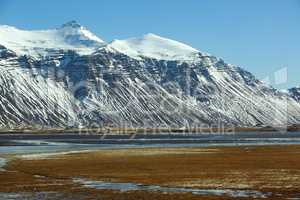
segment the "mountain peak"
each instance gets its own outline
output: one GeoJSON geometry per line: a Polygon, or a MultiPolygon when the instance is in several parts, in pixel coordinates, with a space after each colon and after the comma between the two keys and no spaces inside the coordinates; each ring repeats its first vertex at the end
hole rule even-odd
{"type": "Polygon", "coordinates": [[[92,45],[102,44],[105,42],[99,38],[87,29],[74,20],[72,20],[62,25],[58,30],[66,39],[69,43],[75,44],[79,43],[81,46],[83,41],[84,43],[83,45],[91,46],[92,45]]]}
{"type": "Polygon", "coordinates": [[[81,28],[82,27],[81,24],[80,25],[77,21],[73,20],[71,21],[70,21],[62,25],[61,28],[71,27],[72,28],[81,28]]]}
{"type": "Polygon", "coordinates": [[[156,34],[152,33],[148,33],[143,36],[144,38],[153,39],[158,39],[161,38],[159,39],[164,38],[156,34]]]}
{"type": "Polygon", "coordinates": [[[99,38],[84,27],[75,21],[71,21],[62,25],[60,28],[47,30],[21,30],[11,26],[3,25],[0,26],[0,44],[13,51],[19,55],[30,55],[34,57],[38,57],[47,55],[50,49],[73,50],[81,54],[88,54],[94,51],[100,47],[104,45],[104,41],[99,38]]]}
{"type": "Polygon", "coordinates": [[[177,41],[162,37],[152,33],[148,33],[140,37],[131,38],[124,40],[114,40],[109,46],[122,53],[134,58],[139,59],[142,57],[146,57],[153,58],[161,60],[195,60],[199,51],[187,45],[177,41]]]}

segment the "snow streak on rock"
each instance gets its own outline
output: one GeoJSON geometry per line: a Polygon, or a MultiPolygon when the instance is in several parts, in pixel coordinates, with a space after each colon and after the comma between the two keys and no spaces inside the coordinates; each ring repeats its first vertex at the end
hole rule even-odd
{"type": "Polygon", "coordinates": [[[66,126],[77,121],[77,117],[74,110],[76,101],[68,91],[66,91],[62,84],[48,78],[44,78],[39,72],[39,68],[34,68],[30,69],[26,68],[25,62],[29,61],[25,58],[20,58],[13,56],[7,58],[0,57],[0,116],[0,126],[7,126],[37,125],[52,126],[66,126]]]}
{"type": "Polygon", "coordinates": [[[289,94],[296,100],[299,102],[300,102],[300,86],[298,87],[292,88],[289,90],[289,94]]]}

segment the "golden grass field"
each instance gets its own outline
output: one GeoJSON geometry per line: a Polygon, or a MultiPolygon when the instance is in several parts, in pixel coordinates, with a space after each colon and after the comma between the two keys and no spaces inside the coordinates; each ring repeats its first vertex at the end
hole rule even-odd
{"type": "Polygon", "coordinates": [[[174,187],[188,187],[212,189],[228,189],[255,190],[263,192],[273,192],[269,199],[283,199],[300,197],[300,145],[284,146],[231,147],[199,148],[160,148],[105,150],[39,158],[14,159],[5,167],[6,171],[0,171],[0,192],[25,192],[54,191],[64,194],[67,199],[75,199],[82,196],[86,199],[114,199],[118,200],[137,199],[232,199],[226,196],[208,196],[194,195],[187,193],[175,193],[169,194],[156,192],[138,191],[122,192],[118,191],[89,189],[72,182],[72,178],[77,177],[86,178],[92,180],[101,180],[115,182],[127,182],[174,187]]]}

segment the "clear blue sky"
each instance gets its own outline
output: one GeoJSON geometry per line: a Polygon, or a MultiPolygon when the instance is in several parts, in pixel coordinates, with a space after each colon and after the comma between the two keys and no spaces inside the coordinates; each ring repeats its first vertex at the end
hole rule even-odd
{"type": "Polygon", "coordinates": [[[262,79],[269,75],[273,81],[273,73],[283,67],[288,67],[288,84],[273,85],[278,88],[292,87],[300,84],[300,0],[250,0],[246,1],[238,0],[112,0],[87,0],[83,1],[67,0],[0,0],[0,24],[6,24],[28,29],[36,29],[55,28],[68,21],[73,19],[85,26],[101,38],[107,41],[141,35],[150,32],[186,43],[200,50],[222,58],[228,62],[242,67],[255,74],[258,78],[262,79]]]}

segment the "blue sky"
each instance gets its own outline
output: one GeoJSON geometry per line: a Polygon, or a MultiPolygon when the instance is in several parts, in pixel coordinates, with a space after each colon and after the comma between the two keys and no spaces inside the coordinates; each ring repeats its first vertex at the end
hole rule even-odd
{"type": "Polygon", "coordinates": [[[122,39],[134,36],[138,36],[150,32],[186,43],[200,50],[222,58],[226,61],[244,68],[256,75],[260,80],[268,76],[275,87],[279,88],[292,87],[300,84],[300,0],[253,0],[249,1],[233,0],[129,0],[87,0],[83,1],[59,0],[0,0],[0,24],[7,24],[26,29],[36,29],[55,28],[66,22],[74,19],[89,29],[105,41],[110,41],[114,39],[122,39]],[[288,83],[274,84],[274,73],[286,66],[288,70],[288,83]]]}

